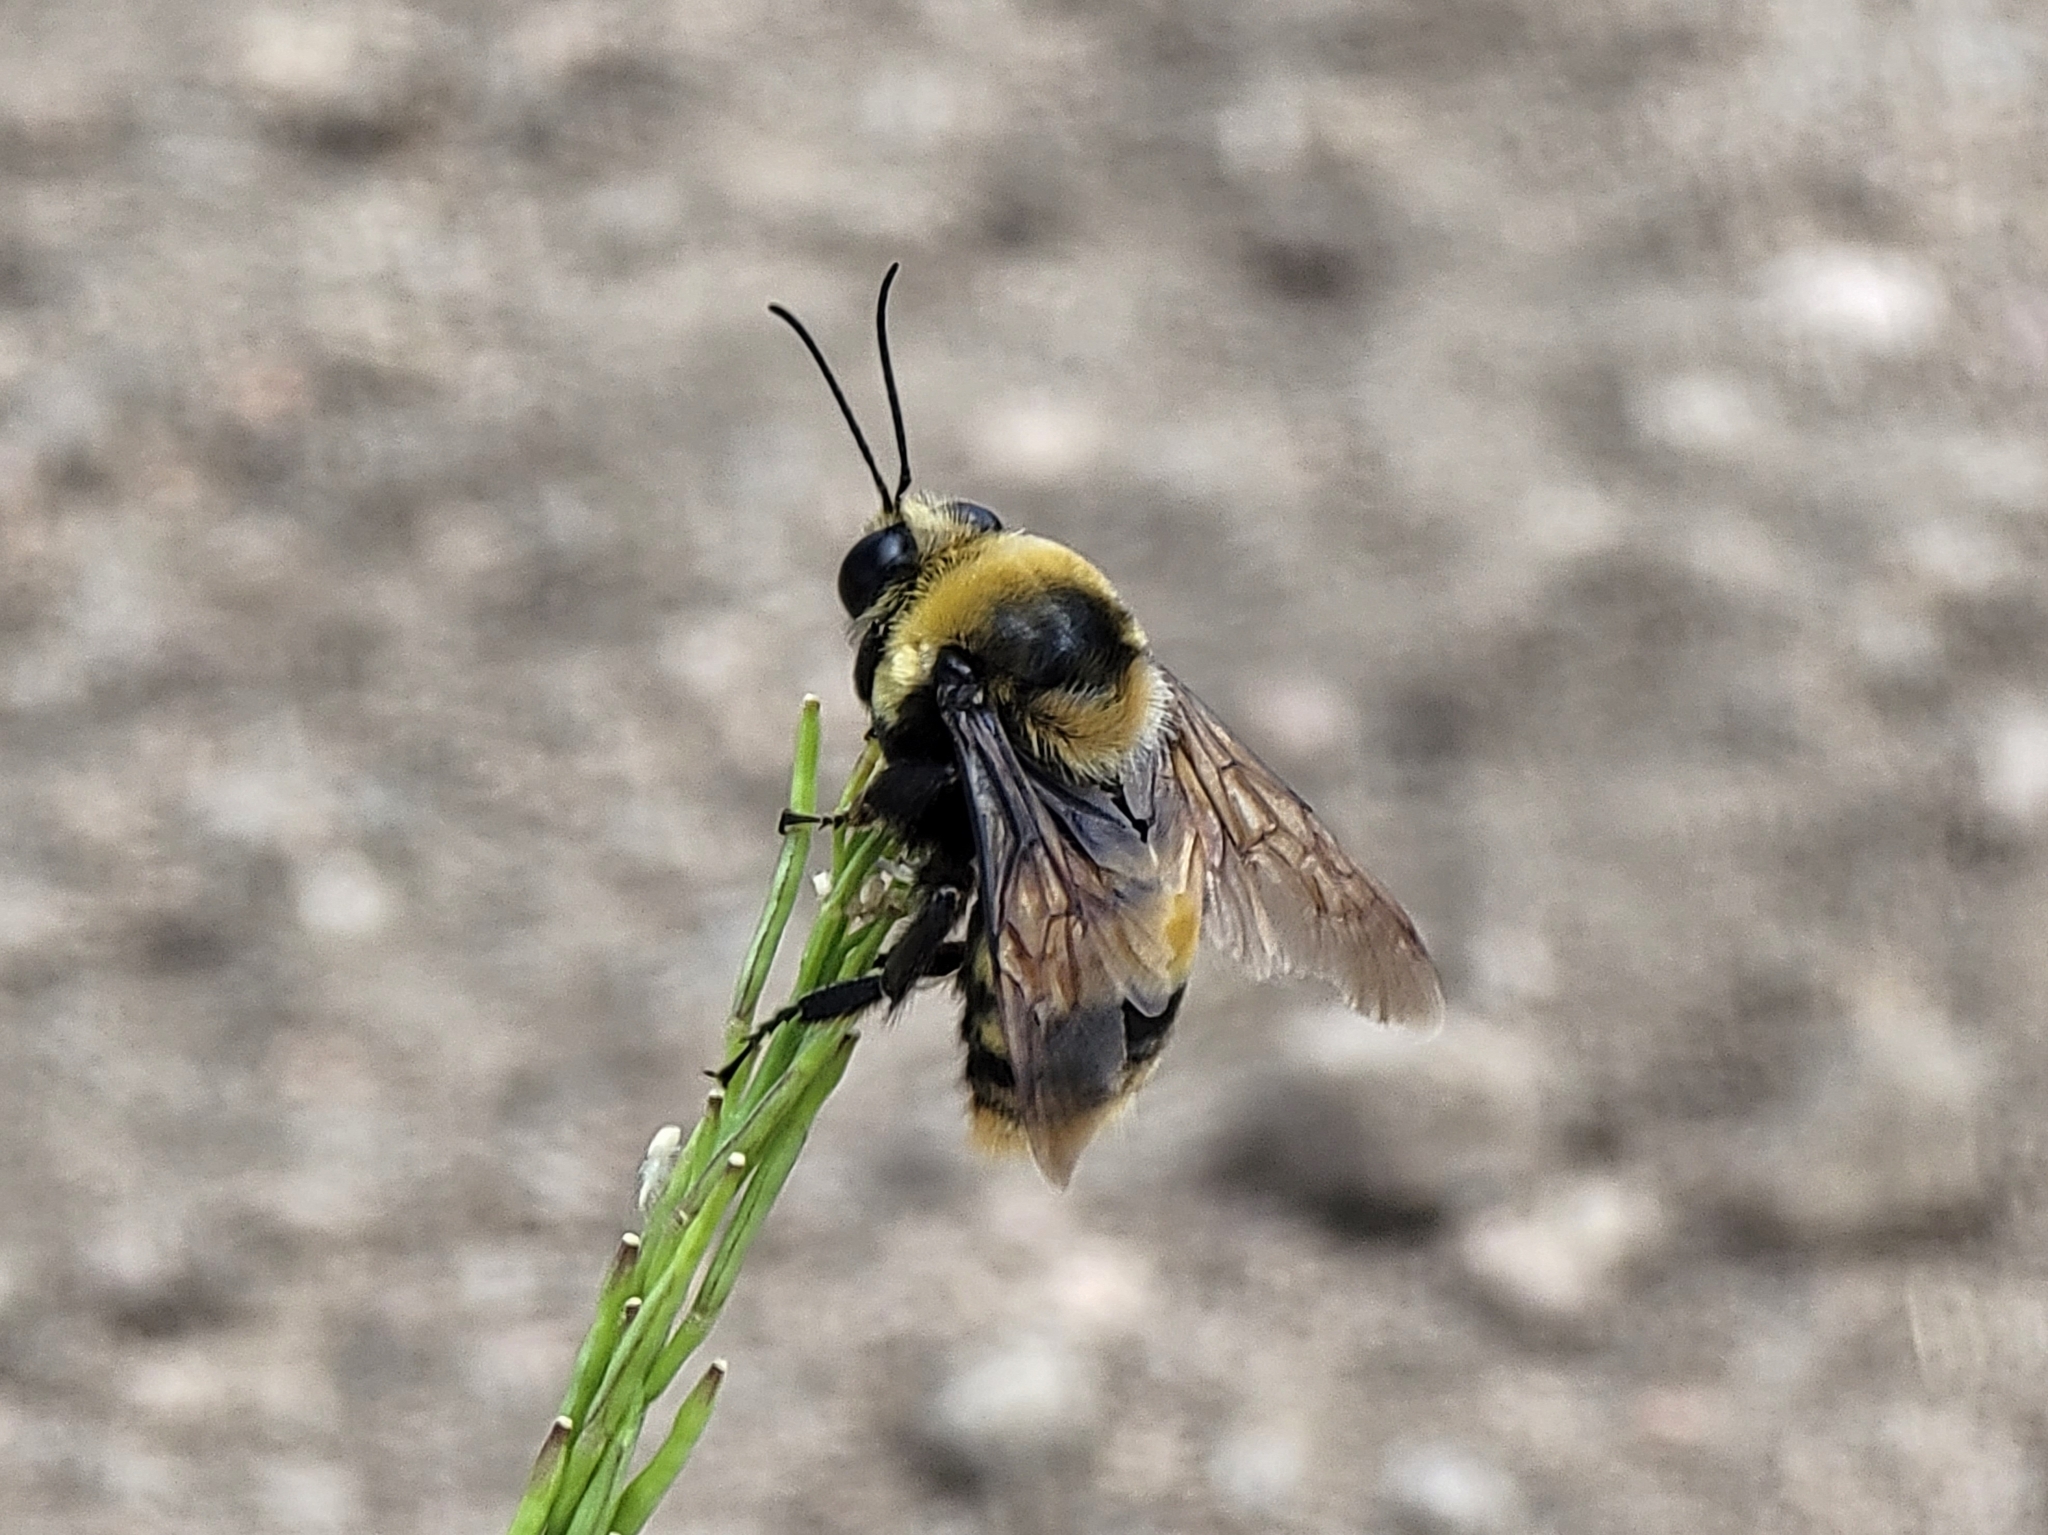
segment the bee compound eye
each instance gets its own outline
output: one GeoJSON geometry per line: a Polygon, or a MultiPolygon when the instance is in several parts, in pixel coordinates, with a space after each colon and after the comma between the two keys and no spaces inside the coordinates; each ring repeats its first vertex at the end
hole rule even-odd
{"type": "Polygon", "coordinates": [[[999,518],[993,511],[982,505],[968,501],[955,499],[950,503],[950,510],[956,520],[979,532],[1001,532],[1002,524],[999,518]]]}
{"type": "Polygon", "coordinates": [[[850,616],[858,617],[872,607],[888,585],[914,570],[918,559],[915,542],[907,528],[897,523],[866,534],[847,552],[838,575],[838,595],[850,616]]]}

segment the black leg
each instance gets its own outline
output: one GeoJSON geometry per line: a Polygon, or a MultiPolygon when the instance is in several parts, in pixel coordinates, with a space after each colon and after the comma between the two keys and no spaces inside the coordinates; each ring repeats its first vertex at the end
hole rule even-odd
{"type": "Polygon", "coordinates": [[[809,991],[756,1026],[728,1062],[711,1076],[726,1086],[750,1054],[774,1030],[788,1022],[815,1024],[860,1013],[885,1001],[899,1004],[919,980],[954,973],[964,961],[964,945],[946,940],[966,899],[960,888],[944,885],[931,888],[875,971],[809,991]]]}
{"type": "Polygon", "coordinates": [[[818,828],[836,827],[845,821],[846,817],[835,814],[822,815],[800,812],[786,808],[780,814],[777,825],[777,836],[784,835],[798,826],[810,826],[818,828]]]}
{"type": "MultiPolygon", "coordinates": [[[[931,888],[880,965],[882,990],[892,1004],[900,1002],[920,979],[947,972],[934,967],[958,918],[965,897],[957,887],[942,885],[931,888]]],[[[957,959],[951,968],[958,968],[957,959]]]]}
{"type": "Polygon", "coordinates": [[[862,812],[898,828],[919,826],[941,796],[958,793],[958,770],[952,763],[912,758],[888,761],[865,787],[860,802],[862,812]]]}
{"type": "Polygon", "coordinates": [[[708,1073],[723,1086],[728,1086],[739,1068],[762,1042],[777,1029],[787,1023],[817,1024],[865,1011],[886,998],[880,973],[871,973],[814,989],[756,1025],[748,1034],[730,1060],[716,1072],[708,1073]]]}
{"type": "Polygon", "coordinates": [[[817,988],[797,999],[776,1016],[786,1021],[820,1023],[866,1011],[886,999],[881,975],[871,973],[817,988]]]}

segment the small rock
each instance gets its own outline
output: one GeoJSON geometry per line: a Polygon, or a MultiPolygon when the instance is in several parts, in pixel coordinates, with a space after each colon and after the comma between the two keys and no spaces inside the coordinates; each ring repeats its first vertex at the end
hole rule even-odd
{"type": "Polygon", "coordinates": [[[979,126],[978,114],[971,110],[972,93],[964,90],[949,70],[921,69],[897,73],[882,73],[865,83],[858,97],[858,117],[865,134],[883,146],[913,153],[935,153],[967,126],[979,126]]]}
{"type": "Polygon", "coordinates": [[[1301,303],[1346,304],[1368,298],[1386,281],[1394,257],[1389,239],[1380,227],[1386,221],[1361,204],[1348,188],[1311,177],[1294,179],[1287,189],[1264,197],[1243,231],[1242,260],[1248,276],[1274,296],[1301,303]]]}
{"type": "Polygon", "coordinates": [[[110,671],[146,667],[156,659],[174,622],[174,594],[166,589],[160,545],[133,535],[94,537],[79,561],[76,587],[64,609],[66,636],[90,667],[110,671]]]}
{"type": "Polygon", "coordinates": [[[1994,1180],[1979,1137],[1985,1070],[1934,1005],[1890,977],[1866,979],[1851,1006],[1848,1039],[1815,1075],[1815,1086],[1784,1120],[1744,1139],[1733,1149],[1729,1165],[1706,1174],[1724,1181],[1717,1195],[1724,1212],[1743,1233],[1795,1245],[1850,1243],[1951,1230],[1983,1220],[1990,1206],[1994,1180]]]}
{"type": "Polygon", "coordinates": [[[236,1373],[223,1348],[206,1346],[219,1340],[199,1338],[167,1342],[153,1338],[149,1347],[137,1350],[138,1359],[122,1373],[120,1388],[126,1406],[162,1423],[197,1424],[217,1419],[238,1397],[236,1373]]]}
{"type": "Polygon", "coordinates": [[[75,60],[39,50],[32,68],[13,68],[0,75],[0,165],[37,172],[76,170],[104,157],[121,145],[132,127],[133,85],[108,72],[100,61],[75,60]]]}
{"type": "Polygon", "coordinates": [[[619,145],[646,139],[673,117],[691,91],[685,74],[678,71],[674,48],[683,37],[696,44],[732,5],[690,5],[663,25],[664,10],[619,5],[616,0],[548,0],[525,8],[525,15],[486,57],[480,72],[481,117],[521,153],[595,169],[620,167],[619,145]]]}
{"type": "Polygon", "coordinates": [[[1901,535],[1898,545],[1899,561],[1922,589],[1942,598],[1979,599],[1993,595],[2002,586],[2012,582],[2025,565],[2009,543],[1982,525],[1949,518],[1929,518],[1918,521],[1901,535]]]}
{"type": "Polygon", "coordinates": [[[180,1458],[150,1449],[123,1436],[106,1435],[101,1438],[94,1468],[94,1482],[115,1507],[133,1516],[143,1516],[137,1522],[158,1522],[175,1503],[181,1489],[189,1489],[198,1473],[196,1466],[180,1458]]]}
{"type": "Polygon", "coordinates": [[[444,105],[452,87],[452,51],[437,23],[403,5],[327,6],[261,10],[245,19],[238,62],[240,80],[246,92],[279,130],[332,152],[364,153],[383,148],[424,126],[444,105]]]}
{"type": "Polygon", "coordinates": [[[1967,1531],[1974,1535],[2015,1535],[2038,1528],[2042,1483],[2035,1456],[2012,1426],[1959,1405],[1915,1400],[1873,1402],[1859,1398],[1846,1403],[1832,1421],[1795,1424],[1779,1446],[1775,1479],[1780,1503],[1789,1521],[1772,1527],[1856,1532],[1860,1535],[1914,1535],[1923,1531],[1967,1531]]]}
{"type": "Polygon", "coordinates": [[[1347,692],[1322,676],[1306,671],[1267,676],[1245,692],[1239,717],[1256,727],[1259,741],[1268,743],[1279,756],[1306,760],[1328,754],[1358,740],[1362,729],[1358,711],[1347,692]]]}
{"type": "Polygon", "coordinates": [[[1283,1517],[1300,1499],[1310,1457],[1303,1435],[1282,1425],[1240,1427],[1219,1442],[1207,1463],[1207,1473],[1221,1500],[1239,1515],[1252,1519],[1267,1520],[1283,1517]]]}
{"type": "Polygon", "coordinates": [[[657,175],[612,180],[592,189],[583,199],[580,222],[596,244],[615,261],[652,257],[671,258],[687,222],[689,208],[673,176],[657,175]]]}
{"type": "Polygon", "coordinates": [[[361,1492],[354,1472],[338,1462],[279,1457],[262,1464],[258,1480],[260,1504],[276,1527],[307,1535],[337,1534],[362,1527],[363,1512],[361,1492]]]}
{"type": "Polygon", "coordinates": [[[2002,512],[2038,512],[2048,505],[2048,457],[2032,441],[2016,438],[1989,438],[1968,434],[1948,444],[1945,456],[1963,494],[1980,506],[2002,512]]]}
{"type": "Polygon", "coordinates": [[[1934,621],[1919,606],[1887,595],[1865,596],[1853,618],[1853,637],[1856,650],[1871,680],[1882,687],[1924,694],[1940,683],[1945,658],[1942,637],[1934,621]]]}
{"type": "Polygon", "coordinates": [[[1638,437],[1651,447],[1705,459],[1734,460],[1754,451],[1771,429],[1774,412],[1753,384],[1732,373],[1696,370],[1648,380],[1637,386],[1626,403],[1629,422],[1638,437]]]}
{"type": "Polygon", "coordinates": [[[1534,1048],[1521,1035],[1466,1017],[1431,1035],[1381,1028],[1342,1008],[1305,1013],[1289,1031],[1282,1057],[1244,1094],[1244,1107],[1222,1134],[1225,1173],[1259,1188],[1272,1189],[1350,1226],[1397,1227],[1433,1220],[1447,1212],[1482,1207],[1522,1184],[1550,1150],[1554,1124],[1551,1077],[1534,1048]]]}
{"type": "MultiPolygon", "coordinates": [[[[228,840],[261,846],[288,844],[315,835],[331,812],[331,797],[302,762],[274,769],[267,764],[230,764],[195,773],[188,800],[192,811],[210,833],[228,840]]],[[[300,744],[285,738],[286,747],[300,744]]]]}
{"type": "Polygon", "coordinates": [[[1472,1218],[1457,1237],[1456,1254],[1467,1281],[1490,1306],[1543,1337],[1584,1337],[1624,1300],[1630,1281],[1652,1266],[1669,1241],[1672,1224],[1663,1199],[1653,1187],[1609,1173],[1562,1176],[1538,1190],[1530,1200],[1485,1211],[1472,1218]]]}
{"type": "MultiPolygon", "coordinates": [[[[29,880],[0,879],[0,957],[31,956],[40,951],[53,951],[82,925],[77,899],[54,887],[29,880]]],[[[4,1295],[5,1285],[0,1283],[0,1295],[4,1295]]]]}
{"type": "Polygon", "coordinates": [[[1261,185],[1299,170],[1314,146],[1315,132],[1307,101],[1297,85],[1287,78],[1279,78],[1261,83],[1218,111],[1215,126],[1217,151],[1223,170],[1234,179],[1261,185]]]}
{"type": "MultiPolygon", "coordinates": [[[[29,309],[48,302],[55,297],[62,285],[57,277],[57,260],[32,242],[18,237],[0,235],[0,311],[29,309]]],[[[6,361],[0,364],[0,388],[11,381],[18,370],[23,371],[20,353],[10,345],[6,361]]]]}
{"type": "Polygon", "coordinates": [[[2011,841],[2028,840],[2038,835],[2048,821],[2048,709],[2031,700],[2008,700],[1982,728],[1975,748],[1979,803],[1989,831],[2011,841]]]}
{"type": "Polygon", "coordinates": [[[1631,1425],[1645,1443],[1669,1447],[1696,1450],[1732,1440],[1743,1418],[1732,1393],[1726,1389],[1693,1385],[1672,1385],[1647,1388],[1635,1398],[1630,1410],[1631,1425]]]}
{"type": "Polygon", "coordinates": [[[939,1388],[924,1418],[921,1437],[937,1472],[947,1480],[981,1483],[1043,1472],[1085,1452],[1093,1438],[1098,1412],[1095,1364],[1063,1339],[1027,1333],[960,1362],[939,1388]]]}
{"type": "Polygon", "coordinates": [[[1554,996],[1559,983],[1555,952],[1544,932],[1533,926],[1502,925],[1483,928],[1473,935],[1470,946],[1471,996],[1483,1003],[1524,1004],[1554,996]]]}
{"type": "Polygon", "coordinates": [[[112,466],[119,436],[120,410],[111,390],[90,372],[78,367],[62,367],[35,374],[25,381],[4,431],[45,481],[58,487],[93,484],[105,478],[112,466]]]}
{"type": "Polygon", "coordinates": [[[1807,591],[1808,568],[1800,551],[1787,540],[1780,529],[1738,511],[1701,509],[1680,540],[1685,563],[1694,579],[1710,589],[1751,598],[1791,599],[1807,591]]]}
{"type": "Polygon", "coordinates": [[[136,1210],[125,1211],[79,1251],[79,1265],[88,1290],[108,1322],[122,1332],[143,1338],[162,1339],[215,1329],[228,1321],[241,1302],[244,1283],[236,1268],[233,1233],[217,1231],[195,1232],[182,1214],[136,1210]]]}
{"type": "Polygon", "coordinates": [[[1579,560],[1605,553],[1620,543],[1627,530],[1628,515],[1620,505],[1596,487],[1582,482],[1563,481],[1538,484],[1521,498],[1512,532],[1518,543],[1537,562],[1579,560]]]}
{"type": "Polygon", "coordinates": [[[1851,246],[1819,246],[1787,252],[1765,267],[1759,282],[1764,310],[1786,336],[1868,356],[1905,357],[1921,353],[1936,340],[1948,316],[1949,299],[1938,274],[1906,252],[1851,246]]]}
{"type": "Polygon", "coordinates": [[[366,937],[381,930],[388,922],[393,902],[385,883],[368,859],[350,850],[327,854],[313,861],[300,871],[297,899],[298,916],[303,926],[317,935],[344,938],[366,937]]]}
{"type": "Polygon", "coordinates": [[[511,30],[505,46],[510,61],[525,78],[559,90],[577,79],[628,64],[649,53],[647,42],[623,27],[619,8],[602,0],[551,0],[545,5],[532,6],[511,30]]]}
{"type": "Polygon", "coordinates": [[[996,475],[1044,485],[1083,475],[1100,460],[1109,445],[1106,414],[1077,401],[1064,403],[1042,398],[1022,398],[990,407],[976,427],[978,461],[989,464],[996,475]]]}
{"type": "Polygon", "coordinates": [[[1142,1332],[1147,1323],[1158,1315],[1161,1302],[1148,1262],[1137,1245],[1105,1239],[1093,1240],[1077,1238],[1062,1247],[1061,1256],[1046,1269],[1043,1282],[1048,1306],[1081,1337],[1101,1337],[1142,1332]]]}
{"type": "Polygon", "coordinates": [[[1398,1449],[1389,1455],[1380,1477],[1379,1496],[1394,1525],[1408,1535],[1508,1535],[1528,1527],[1529,1515],[1519,1486],[1506,1470],[1455,1444],[1431,1443],[1398,1449]]]}

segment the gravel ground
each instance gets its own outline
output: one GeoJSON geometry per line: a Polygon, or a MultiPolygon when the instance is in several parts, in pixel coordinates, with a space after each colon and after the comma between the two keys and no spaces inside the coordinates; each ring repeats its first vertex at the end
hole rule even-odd
{"type": "Polygon", "coordinates": [[[691,1110],[766,868],[797,698],[821,693],[836,763],[859,737],[831,576],[870,503],[858,458],[770,298],[807,316],[878,420],[864,347],[875,280],[900,257],[895,333],[920,478],[1085,549],[1117,579],[1165,657],[1289,775],[1410,905],[1445,965],[1453,1017],[1431,1042],[1375,1035],[1320,996],[1204,970],[1161,1078],[1064,1195],[965,1150],[947,1013],[936,999],[863,1044],[719,1334],[732,1381],[662,1529],[699,1535],[793,1532],[2004,1532],[2040,1528],[2048,1373],[2047,1033],[2048,783],[2048,24],[2013,0],[1109,0],[668,0],[380,6],[8,0],[0,31],[0,1498],[20,1534],[498,1531],[549,1416],[650,1130],[691,1110]]]}

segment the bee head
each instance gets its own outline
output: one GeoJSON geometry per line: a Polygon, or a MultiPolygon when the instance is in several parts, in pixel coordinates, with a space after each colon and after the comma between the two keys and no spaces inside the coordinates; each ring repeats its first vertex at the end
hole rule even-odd
{"type": "Polygon", "coordinates": [[[964,542],[1000,531],[1002,524],[994,512],[974,502],[909,492],[850,548],[838,573],[838,594],[849,616],[856,619],[871,611],[891,589],[913,582],[927,560],[964,542]]]}
{"type": "Polygon", "coordinates": [[[893,490],[885,479],[848,400],[817,342],[798,318],[778,303],[768,309],[795,331],[823,375],[870,472],[882,507],[867,533],[847,552],[838,575],[838,595],[852,618],[868,613],[889,590],[914,580],[924,560],[964,540],[1000,531],[1001,523],[993,512],[972,502],[912,493],[905,425],[890,355],[886,322],[887,302],[901,263],[891,263],[880,286],[876,317],[879,357],[899,459],[899,475],[893,490]]]}

